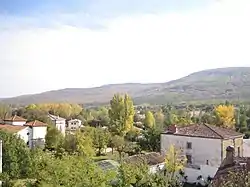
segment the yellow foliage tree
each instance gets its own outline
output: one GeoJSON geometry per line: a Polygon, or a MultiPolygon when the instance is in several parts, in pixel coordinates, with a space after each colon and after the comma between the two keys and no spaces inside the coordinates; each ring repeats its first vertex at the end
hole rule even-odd
{"type": "Polygon", "coordinates": [[[176,173],[184,169],[184,165],[186,164],[186,157],[182,155],[180,149],[177,149],[174,145],[170,145],[169,150],[168,148],[167,153],[165,159],[165,167],[168,174],[169,174],[170,180],[173,179],[176,173]]]}
{"type": "Polygon", "coordinates": [[[228,128],[235,128],[235,110],[233,105],[220,105],[215,108],[216,115],[218,119],[218,123],[217,125],[228,128]]]}

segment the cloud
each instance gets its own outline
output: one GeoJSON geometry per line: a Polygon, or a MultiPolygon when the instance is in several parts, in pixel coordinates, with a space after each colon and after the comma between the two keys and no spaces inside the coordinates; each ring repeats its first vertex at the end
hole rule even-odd
{"type": "MultiPolygon", "coordinates": [[[[82,87],[97,86],[110,83],[131,82],[163,82],[178,78],[202,69],[232,66],[249,66],[250,55],[248,51],[250,40],[250,31],[249,16],[250,2],[246,0],[223,0],[199,9],[153,13],[141,13],[117,16],[107,19],[92,18],[103,28],[99,29],[78,26],[80,22],[74,14],[60,14],[58,22],[54,21],[47,27],[40,27],[32,25],[39,18],[31,18],[30,25],[23,27],[25,20],[16,20],[20,27],[15,27],[16,23],[13,18],[10,18],[12,26],[0,31],[0,44],[1,80],[8,80],[8,84],[4,81],[0,81],[0,86],[5,88],[1,96],[10,96],[68,87],[82,87]],[[75,19],[75,24],[65,24],[70,23],[75,19]]],[[[87,19],[91,20],[91,15],[81,14],[87,19]]]]}

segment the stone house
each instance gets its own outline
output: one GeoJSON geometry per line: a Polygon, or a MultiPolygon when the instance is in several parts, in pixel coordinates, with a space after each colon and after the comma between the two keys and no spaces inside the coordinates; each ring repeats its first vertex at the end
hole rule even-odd
{"type": "Polygon", "coordinates": [[[233,131],[235,130],[228,129],[206,124],[195,124],[187,126],[179,127],[175,125],[170,126],[166,131],[161,134],[161,152],[164,156],[170,145],[174,145],[181,152],[182,156],[186,156],[187,160],[187,164],[185,167],[185,171],[188,177],[189,182],[195,182],[198,176],[209,177],[207,176],[213,177],[220,166],[222,162],[226,156],[226,151],[225,151],[228,146],[232,146],[236,147],[236,153],[239,157],[243,155],[243,134],[233,131]]]}

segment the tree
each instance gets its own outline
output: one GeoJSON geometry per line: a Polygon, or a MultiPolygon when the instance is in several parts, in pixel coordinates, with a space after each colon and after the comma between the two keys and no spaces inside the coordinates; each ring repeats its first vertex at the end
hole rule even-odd
{"type": "Polygon", "coordinates": [[[3,174],[5,179],[12,179],[12,180],[16,179],[20,179],[30,177],[33,171],[32,166],[32,160],[30,152],[30,150],[27,146],[24,141],[15,135],[2,131],[0,131],[0,139],[2,140],[3,144],[3,149],[2,153],[3,153],[2,157],[3,161],[2,170],[3,168],[3,174]]]}
{"type": "Polygon", "coordinates": [[[78,153],[80,153],[78,154],[86,157],[90,157],[94,156],[95,152],[93,146],[93,140],[89,135],[85,135],[85,134],[79,131],[75,134],[76,136],[76,147],[78,153]]]}
{"type": "Polygon", "coordinates": [[[153,113],[151,111],[147,111],[145,115],[145,118],[144,123],[147,128],[151,128],[155,127],[155,119],[153,113]]]}
{"type": "Polygon", "coordinates": [[[118,94],[115,94],[110,102],[110,108],[109,112],[110,122],[112,130],[115,134],[123,136],[133,127],[134,110],[133,101],[126,93],[124,97],[118,94]]]}
{"type": "Polygon", "coordinates": [[[10,116],[11,116],[11,109],[8,105],[2,104],[0,104],[0,119],[4,119],[10,116]]]}
{"type": "Polygon", "coordinates": [[[106,148],[109,142],[110,136],[109,132],[107,130],[100,128],[95,128],[93,139],[93,145],[98,151],[97,150],[97,155],[100,156],[103,150],[104,149],[106,148]]]}
{"type": "Polygon", "coordinates": [[[55,126],[51,125],[49,125],[47,131],[47,133],[45,137],[45,148],[51,150],[55,150],[61,146],[62,146],[63,142],[63,138],[64,139],[62,134],[55,126]]]}
{"type": "Polygon", "coordinates": [[[143,150],[158,152],[160,151],[160,139],[161,131],[157,129],[153,128],[154,129],[149,129],[143,132],[143,138],[139,140],[139,144],[143,150]]]}
{"type": "Polygon", "coordinates": [[[176,149],[173,145],[170,145],[169,150],[168,148],[165,160],[165,168],[171,181],[174,179],[175,175],[175,173],[180,171],[184,169],[184,165],[186,162],[186,157],[185,159],[183,155],[182,157],[180,150],[176,149]]]}
{"type": "Polygon", "coordinates": [[[218,124],[216,125],[219,125],[223,127],[231,128],[235,128],[234,110],[234,106],[232,105],[220,105],[215,108],[215,112],[218,119],[218,124]]]}
{"type": "Polygon", "coordinates": [[[124,151],[125,147],[125,142],[124,138],[117,135],[115,135],[115,136],[111,138],[111,145],[112,149],[115,148],[119,154],[119,158],[121,161],[122,157],[122,152],[124,151]]]}
{"type": "Polygon", "coordinates": [[[157,128],[161,129],[162,131],[163,128],[165,117],[161,110],[159,111],[157,111],[154,116],[155,117],[155,121],[157,128]]]}

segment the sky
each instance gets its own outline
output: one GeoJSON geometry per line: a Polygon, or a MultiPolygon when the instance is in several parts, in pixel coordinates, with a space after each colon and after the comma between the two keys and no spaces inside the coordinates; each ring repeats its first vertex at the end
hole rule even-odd
{"type": "Polygon", "coordinates": [[[142,83],[165,82],[182,77],[200,70],[224,67],[250,66],[250,24],[249,20],[250,14],[250,0],[136,0],[41,0],[37,1],[31,0],[0,0],[0,98],[16,96],[66,88],[80,88],[100,86],[106,84],[127,83],[138,82],[142,83]]]}

